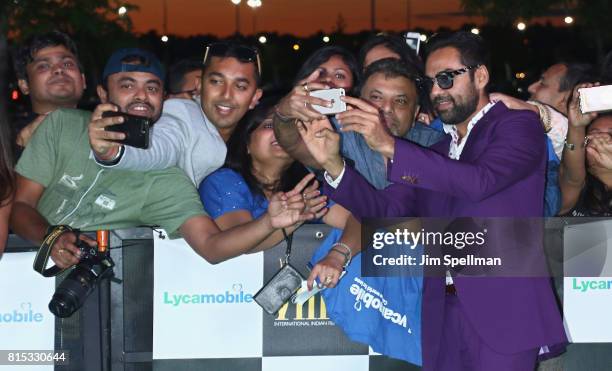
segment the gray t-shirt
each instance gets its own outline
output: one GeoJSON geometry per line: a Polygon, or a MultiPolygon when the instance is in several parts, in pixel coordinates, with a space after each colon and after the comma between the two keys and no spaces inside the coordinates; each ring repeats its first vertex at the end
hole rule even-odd
{"type": "Polygon", "coordinates": [[[151,142],[148,150],[125,146],[125,153],[118,164],[110,166],[100,166],[126,170],[139,171],[159,170],[175,166],[180,167],[197,187],[206,176],[222,166],[225,160],[227,149],[225,143],[215,127],[206,117],[197,103],[186,99],[170,99],[165,101],[161,117],[151,128],[151,142]]]}

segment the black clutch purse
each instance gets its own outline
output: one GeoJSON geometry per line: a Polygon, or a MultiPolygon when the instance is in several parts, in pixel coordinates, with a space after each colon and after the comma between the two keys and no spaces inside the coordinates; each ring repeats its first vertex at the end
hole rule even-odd
{"type": "Polygon", "coordinates": [[[299,289],[304,279],[302,275],[292,266],[289,263],[292,241],[292,236],[287,236],[283,228],[283,233],[287,244],[286,257],[285,262],[281,268],[253,297],[256,302],[269,314],[275,314],[299,289]]]}

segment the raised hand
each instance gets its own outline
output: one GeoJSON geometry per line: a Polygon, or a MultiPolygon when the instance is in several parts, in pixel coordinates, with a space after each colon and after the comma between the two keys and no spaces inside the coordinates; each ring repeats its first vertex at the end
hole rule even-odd
{"type": "Polygon", "coordinates": [[[361,99],[345,96],[342,99],[354,108],[341,113],[336,116],[340,125],[342,131],[353,131],[362,134],[369,147],[388,158],[393,158],[395,140],[391,134],[384,120],[384,116],[380,113],[379,109],[368,102],[361,99]]]}
{"type": "Polygon", "coordinates": [[[316,216],[314,212],[306,210],[306,204],[304,200],[303,194],[309,182],[314,178],[314,174],[307,174],[290,192],[279,192],[274,194],[270,199],[267,212],[270,218],[271,226],[276,229],[288,227],[300,222],[312,219],[316,216]]]}
{"type": "Polygon", "coordinates": [[[111,131],[105,131],[105,127],[118,124],[123,122],[123,117],[113,117],[103,118],[102,114],[107,111],[117,111],[118,109],[114,104],[99,104],[96,108],[91,117],[88,127],[88,132],[90,145],[95,155],[99,160],[108,161],[113,159],[119,151],[122,144],[116,142],[116,141],[125,139],[125,134],[111,131]]]}
{"type": "Polygon", "coordinates": [[[589,135],[589,139],[588,144],[586,148],[587,153],[593,160],[592,166],[599,167],[608,170],[612,170],[612,139],[608,133],[601,133],[599,134],[589,135]]]}
{"type": "Polygon", "coordinates": [[[576,127],[585,127],[593,121],[597,117],[597,113],[591,113],[583,114],[580,109],[579,93],[578,90],[582,88],[587,88],[600,85],[598,84],[584,83],[578,85],[574,88],[570,102],[568,108],[568,117],[569,125],[576,127]]]}
{"type": "Polygon", "coordinates": [[[298,82],[291,92],[280,101],[277,107],[277,111],[281,116],[296,118],[302,121],[310,121],[324,117],[324,116],[312,107],[313,104],[322,106],[331,107],[331,102],[320,98],[310,96],[309,92],[314,90],[329,89],[327,85],[315,82],[319,78],[320,71],[317,69],[305,79],[298,82]]]}
{"type": "Polygon", "coordinates": [[[305,188],[302,194],[302,198],[306,204],[305,211],[314,213],[316,219],[320,218],[326,214],[329,209],[326,206],[327,196],[321,194],[319,190],[319,182],[315,180],[306,188],[305,188]]]}
{"type": "Polygon", "coordinates": [[[333,177],[339,175],[344,165],[340,153],[340,136],[334,131],[332,126],[328,119],[324,118],[307,123],[305,122],[298,122],[298,130],[308,150],[316,162],[321,166],[333,177]]]}

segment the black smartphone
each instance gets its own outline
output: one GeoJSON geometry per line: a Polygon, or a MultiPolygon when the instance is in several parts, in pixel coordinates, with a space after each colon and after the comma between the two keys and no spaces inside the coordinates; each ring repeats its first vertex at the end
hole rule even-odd
{"type": "Polygon", "coordinates": [[[138,148],[147,149],[149,146],[149,141],[151,121],[149,118],[133,115],[121,112],[107,111],[102,114],[103,118],[120,116],[124,117],[124,123],[108,126],[104,130],[110,131],[121,132],[125,134],[126,138],[118,142],[123,144],[138,148]]]}

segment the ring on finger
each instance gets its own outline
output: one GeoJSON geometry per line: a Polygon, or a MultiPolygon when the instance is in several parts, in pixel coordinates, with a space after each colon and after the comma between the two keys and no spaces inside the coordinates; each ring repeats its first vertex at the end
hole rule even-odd
{"type": "Polygon", "coordinates": [[[302,87],[306,93],[309,93],[308,83],[304,83],[303,85],[302,83],[302,87]]]}
{"type": "Polygon", "coordinates": [[[332,281],[332,277],[330,276],[328,276],[325,278],[324,285],[327,285],[331,283],[332,281]]]}

